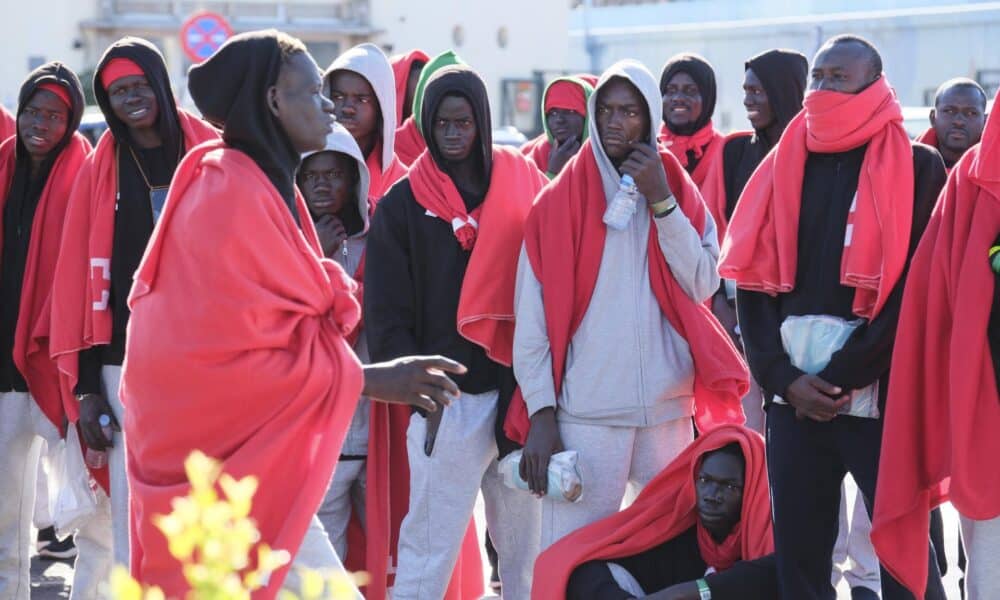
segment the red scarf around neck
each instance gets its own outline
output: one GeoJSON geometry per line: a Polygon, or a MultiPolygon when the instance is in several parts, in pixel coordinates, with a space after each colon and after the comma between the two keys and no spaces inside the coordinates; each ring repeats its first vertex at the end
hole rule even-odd
{"type": "MultiPolygon", "coordinates": [[[[50,358],[51,312],[51,292],[70,193],[78,172],[91,150],[89,142],[79,133],[73,135],[52,166],[38,201],[31,228],[22,286],[19,313],[14,336],[13,360],[27,384],[33,399],[48,419],[60,432],[64,432],[65,406],[76,401],[70,390],[61,390],[55,361],[50,358]]],[[[16,166],[17,137],[13,134],[0,147],[0,215],[2,215],[9,195],[16,166]]],[[[0,246],[4,229],[0,227],[0,246]]]]}
{"type": "Polygon", "coordinates": [[[710,164],[703,184],[698,185],[707,206],[715,222],[720,248],[723,242],[729,223],[726,213],[728,200],[725,179],[725,165],[721,153],[729,141],[745,137],[750,137],[754,136],[754,131],[738,131],[728,135],[718,144],[719,152],[719,157],[710,164]]]}
{"type": "Polygon", "coordinates": [[[981,144],[970,149],[954,167],[910,265],[894,347],[886,407],[880,469],[874,508],[872,540],[883,565],[919,598],[923,594],[927,579],[927,556],[912,550],[926,545],[929,510],[949,499],[962,515],[976,520],[994,519],[1000,512],[1000,473],[990,461],[1000,455],[1000,401],[987,333],[997,277],[989,266],[988,252],[1000,231],[1000,118],[996,111],[990,116],[981,144]]]}
{"type": "Polygon", "coordinates": [[[696,186],[701,189],[708,175],[710,168],[721,156],[722,143],[724,136],[716,131],[711,119],[706,125],[690,136],[684,136],[672,133],[664,122],[661,127],[658,139],[680,162],[683,167],[688,170],[696,186]],[[699,161],[693,170],[689,169],[688,151],[693,152],[695,160],[699,161]]]}
{"type": "Polygon", "coordinates": [[[741,518],[738,526],[722,545],[710,538],[703,542],[702,527],[698,527],[699,548],[703,561],[721,571],[741,560],[755,560],[773,552],[773,536],[764,439],[759,434],[740,425],[722,425],[698,438],[647,484],[628,508],[571,533],[540,554],[536,562],[531,596],[535,600],[565,599],[567,582],[574,569],[586,562],[597,560],[611,561],[641,553],[679,536],[697,524],[695,477],[703,455],[735,442],[739,444],[746,462],[741,518]]]}
{"type": "Polygon", "coordinates": [[[854,314],[870,320],[879,314],[905,267],[912,224],[914,186],[911,142],[902,126],[901,106],[884,75],[858,95],[818,90],[805,96],[804,109],[792,120],[775,149],[769,153],[748,182],[733,215],[723,246],[719,271],[723,277],[735,280],[740,288],[772,294],[788,293],[795,288],[799,221],[805,165],[809,153],[839,153],[868,144],[848,225],[841,263],[841,284],[856,289],[853,307],[854,314]]]}
{"type": "MultiPolygon", "coordinates": [[[[545,320],[551,350],[555,391],[558,397],[563,380],[570,342],[586,314],[599,272],[607,230],[602,218],[607,205],[602,180],[591,145],[593,140],[588,140],[555,181],[541,193],[525,225],[525,246],[531,267],[542,288],[545,320]]],[[[749,377],[747,367],[723,328],[705,305],[690,299],[675,280],[658,243],[655,224],[651,222],[648,243],[650,285],[664,315],[689,345],[695,369],[695,421],[700,431],[704,432],[724,423],[743,423],[745,419],[740,400],[747,390],[749,377]]],[[[660,153],[669,185],[681,209],[701,236],[704,232],[707,211],[697,188],[672,154],[661,148],[660,153]]],[[[515,397],[505,428],[510,436],[516,432],[518,438],[526,437],[528,417],[521,398],[515,397]]]]}

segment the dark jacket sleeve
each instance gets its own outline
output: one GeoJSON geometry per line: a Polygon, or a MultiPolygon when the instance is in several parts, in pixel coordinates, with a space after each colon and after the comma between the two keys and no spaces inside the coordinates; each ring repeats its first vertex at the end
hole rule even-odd
{"type": "MultiPolygon", "coordinates": [[[[819,375],[824,380],[848,390],[861,389],[877,381],[888,371],[890,363],[908,267],[895,286],[883,309],[875,319],[858,327],[842,348],[833,354],[829,364],[819,375]]],[[[909,262],[926,227],[941,190],[946,182],[947,176],[943,161],[936,150],[922,144],[914,144],[914,207],[908,257],[909,262]]]]}
{"type": "Polygon", "coordinates": [[[373,216],[366,246],[366,263],[364,281],[364,307],[366,334],[371,358],[374,362],[389,360],[403,356],[419,354],[416,336],[416,295],[410,268],[409,238],[404,203],[409,192],[409,186],[397,185],[379,204],[373,216]]]}
{"type": "Polygon", "coordinates": [[[784,396],[789,385],[804,373],[793,365],[784,348],[780,335],[781,318],[777,298],[764,293],[737,289],[737,311],[741,337],[744,347],[745,353],[752,375],[768,396],[779,395],[784,396]]]}
{"type": "Polygon", "coordinates": [[[99,394],[103,395],[103,390],[101,374],[102,363],[101,354],[102,351],[101,346],[95,346],[81,351],[78,355],[78,381],[74,389],[74,393],[78,395],[89,394],[99,394]]]}
{"type": "Polygon", "coordinates": [[[774,600],[779,597],[775,555],[771,554],[752,561],[740,561],[724,572],[711,574],[705,577],[707,583],[710,589],[713,600],[774,600]]]}

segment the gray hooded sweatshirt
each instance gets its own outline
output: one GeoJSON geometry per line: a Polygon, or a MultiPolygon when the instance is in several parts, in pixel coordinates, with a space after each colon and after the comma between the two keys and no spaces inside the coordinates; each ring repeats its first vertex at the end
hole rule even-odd
{"type": "Polygon", "coordinates": [[[390,62],[382,50],[376,45],[369,43],[363,43],[348,50],[336,58],[324,73],[324,95],[330,96],[329,82],[331,73],[338,70],[350,71],[358,74],[366,79],[372,87],[379,105],[382,119],[382,148],[381,165],[383,172],[389,169],[394,157],[394,140],[397,127],[396,118],[396,103],[395,80],[390,62]]]}
{"type": "MultiPolygon", "coordinates": [[[[358,165],[359,181],[356,192],[357,207],[364,224],[361,231],[350,236],[334,256],[328,257],[339,263],[350,277],[354,275],[360,263],[364,250],[369,227],[369,209],[368,194],[370,179],[369,171],[360,149],[351,134],[340,125],[335,124],[332,131],[327,137],[326,145],[323,151],[306,153],[301,156],[303,161],[316,154],[329,151],[343,153],[353,158],[358,165]]],[[[359,402],[341,452],[345,456],[367,456],[369,421],[369,400],[363,395],[359,402]]],[[[363,327],[353,349],[363,364],[370,362],[365,332],[363,327]]]]}
{"type": "MultiPolygon", "coordinates": [[[[688,344],[663,315],[649,282],[648,234],[652,218],[661,250],[671,271],[684,292],[696,302],[706,301],[719,287],[717,264],[719,250],[715,225],[708,214],[704,234],[700,236],[680,208],[661,218],[655,218],[641,206],[623,232],[608,229],[597,280],[586,314],[570,342],[561,393],[555,397],[550,347],[547,334],[541,288],[522,246],[519,262],[515,298],[516,322],[514,344],[514,370],[531,415],[544,407],[557,407],[557,418],[563,422],[612,426],[646,427],[693,415],[694,366],[688,344]]],[[[650,140],[656,140],[662,102],[656,79],[641,63],[626,59],[605,70],[588,102],[588,112],[593,115],[602,88],[613,78],[620,77],[632,83],[641,93],[649,109],[650,140]]],[[[606,201],[610,202],[619,187],[620,176],[603,150],[595,119],[590,119],[589,134],[603,182],[606,201]]]]}

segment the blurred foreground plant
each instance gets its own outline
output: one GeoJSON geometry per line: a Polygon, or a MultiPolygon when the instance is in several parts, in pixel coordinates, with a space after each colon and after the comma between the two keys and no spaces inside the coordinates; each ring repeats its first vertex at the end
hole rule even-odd
{"type": "MultiPolygon", "coordinates": [[[[189,495],[173,499],[171,514],[154,516],[154,522],[167,538],[169,551],[182,565],[184,576],[190,587],[186,600],[249,600],[252,592],[263,587],[272,573],[291,561],[291,556],[286,550],[274,550],[260,541],[260,535],[255,522],[249,515],[258,482],[252,475],[236,480],[222,471],[221,463],[196,450],[185,460],[185,471],[192,487],[189,495]],[[251,569],[251,556],[256,556],[256,565],[251,569]]],[[[364,585],[363,574],[353,576],[345,573],[322,574],[314,571],[298,572],[301,583],[301,597],[283,590],[279,595],[280,600],[336,600],[353,598],[354,585],[364,585]]],[[[112,592],[115,600],[166,600],[164,593],[157,587],[144,588],[120,565],[112,574],[112,592]]]]}

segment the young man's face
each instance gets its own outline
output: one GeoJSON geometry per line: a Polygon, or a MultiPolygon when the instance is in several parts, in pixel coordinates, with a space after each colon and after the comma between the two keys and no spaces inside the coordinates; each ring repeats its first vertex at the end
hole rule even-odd
{"type": "Polygon", "coordinates": [[[937,135],[939,145],[956,154],[961,154],[980,141],[987,117],[984,98],[978,89],[968,86],[956,86],[947,89],[939,95],[931,112],[930,119],[937,135]]]}
{"type": "Polygon", "coordinates": [[[69,108],[53,93],[47,90],[39,89],[34,93],[26,104],[18,117],[17,128],[21,141],[34,161],[41,162],[52,152],[66,134],[69,121],[69,108]]]}
{"type": "Polygon", "coordinates": [[[469,101],[461,96],[446,96],[441,101],[434,116],[433,133],[435,143],[443,158],[450,162],[461,162],[468,158],[474,149],[477,136],[477,131],[474,111],[469,101]]]}
{"type": "Polygon", "coordinates": [[[330,98],[334,104],[334,113],[339,123],[348,130],[362,148],[373,145],[380,133],[379,128],[381,115],[378,100],[368,80],[353,71],[339,70],[334,72],[329,76],[330,88],[330,98]]]}
{"type": "Polygon", "coordinates": [[[353,158],[339,152],[325,151],[310,156],[301,165],[298,175],[298,182],[309,210],[315,218],[325,215],[338,215],[345,206],[350,202],[358,180],[357,165],[353,158]]]}
{"type": "Polygon", "coordinates": [[[632,152],[632,142],[649,142],[650,122],[649,111],[643,98],[636,87],[624,79],[614,78],[600,88],[595,105],[595,119],[602,146],[606,154],[612,161],[623,159],[632,152]]]}
{"type": "Polygon", "coordinates": [[[582,139],[585,121],[584,116],[572,110],[559,108],[555,108],[548,111],[546,115],[546,124],[555,139],[561,144],[573,139],[582,139]]]}
{"type": "Polygon", "coordinates": [[[743,103],[747,112],[747,117],[754,129],[762,130],[770,126],[774,121],[774,114],[764,87],[753,70],[748,68],[746,71],[743,85],[744,95],[743,103]]]}
{"type": "Polygon", "coordinates": [[[687,72],[678,72],[667,83],[662,99],[663,120],[675,127],[682,127],[692,124],[700,118],[703,108],[703,102],[700,89],[692,77],[687,72]]]}
{"type": "Polygon", "coordinates": [[[113,81],[107,90],[111,109],[115,116],[131,129],[148,129],[154,127],[157,120],[159,109],[155,93],[145,76],[141,75],[129,75],[113,81]]]}
{"type": "Polygon", "coordinates": [[[281,67],[277,82],[268,91],[268,106],[285,132],[296,151],[300,153],[323,150],[326,144],[327,135],[332,132],[334,107],[332,102],[322,94],[322,82],[318,67],[310,55],[304,52],[299,52],[290,57],[281,67]]]}
{"type": "Polygon", "coordinates": [[[717,539],[725,539],[740,519],[743,499],[744,473],[744,465],[738,457],[721,452],[715,452],[705,456],[696,475],[695,485],[698,517],[703,527],[717,539]]]}
{"type": "Polygon", "coordinates": [[[871,51],[863,45],[853,42],[843,42],[825,46],[815,56],[811,70],[810,90],[822,90],[853,94],[859,93],[875,80],[879,74],[872,72],[872,60],[871,51]]]}

